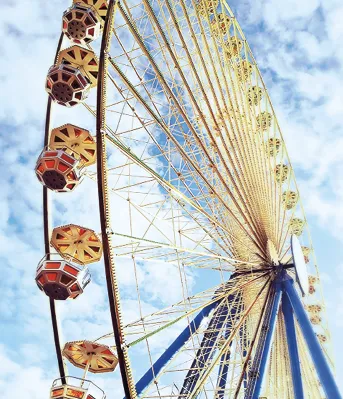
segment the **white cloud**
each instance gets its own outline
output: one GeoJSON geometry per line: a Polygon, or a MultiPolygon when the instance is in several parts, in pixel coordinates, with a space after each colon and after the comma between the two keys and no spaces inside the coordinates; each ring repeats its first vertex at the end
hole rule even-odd
{"type": "Polygon", "coordinates": [[[41,365],[38,367],[32,364],[27,367],[19,362],[13,360],[15,351],[11,353],[5,350],[4,346],[0,346],[0,389],[1,393],[4,398],[18,397],[25,397],[28,399],[45,399],[48,397],[50,388],[52,383],[52,377],[41,365]]]}
{"type": "Polygon", "coordinates": [[[270,0],[264,3],[264,17],[265,21],[268,25],[274,29],[279,29],[278,23],[283,22],[297,18],[306,18],[310,17],[320,4],[320,0],[307,0],[301,1],[293,0],[286,2],[281,2],[277,0],[270,0]]]}
{"type": "Polygon", "coordinates": [[[323,59],[331,55],[334,50],[331,42],[324,37],[319,41],[317,37],[313,34],[307,31],[301,31],[296,33],[296,38],[300,51],[303,51],[308,60],[316,60],[316,62],[320,62],[323,59]]]}

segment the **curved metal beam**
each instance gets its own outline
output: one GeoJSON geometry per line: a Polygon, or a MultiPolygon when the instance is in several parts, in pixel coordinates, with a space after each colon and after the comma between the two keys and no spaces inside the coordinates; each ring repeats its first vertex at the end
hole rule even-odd
{"type": "MultiPolygon", "coordinates": [[[[53,331],[56,354],[58,362],[59,371],[62,383],[64,384],[66,383],[65,374],[65,368],[62,355],[59,333],[58,321],[57,319],[55,301],[50,298],[49,302],[53,331]]],[[[50,241],[51,221],[49,207],[49,191],[44,185],[43,190],[43,221],[44,241],[44,245],[45,253],[47,256],[50,252],[50,241]]],[[[44,147],[48,146],[50,138],[50,130],[51,116],[52,100],[49,95],[47,106],[45,124],[44,147]]],[[[64,35],[61,33],[57,47],[54,61],[54,65],[57,61],[57,58],[62,44],[64,35]]]]}
{"type": "Polygon", "coordinates": [[[111,317],[112,324],[120,368],[124,391],[127,399],[134,399],[137,397],[129,363],[129,358],[127,352],[127,348],[124,347],[121,318],[121,314],[119,298],[119,291],[116,279],[114,256],[111,240],[110,205],[107,183],[107,165],[106,134],[105,130],[106,124],[106,95],[108,60],[115,13],[118,4],[117,0],[110,0],[104,27],[100,53],[97,89],[96,135],[97,141],[97,175],[100,221],[101,226],[104,260],[107,288],[111,317]]]}

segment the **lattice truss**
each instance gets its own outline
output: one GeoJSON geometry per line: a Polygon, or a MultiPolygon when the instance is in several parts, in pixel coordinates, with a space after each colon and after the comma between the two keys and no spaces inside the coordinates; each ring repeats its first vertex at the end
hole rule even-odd
{"type": "MultiPolygon", "coordinates": [[[[112,222],[112,242],[116,256],[130,263],[127,272],[135,276],[140,319],[128,322],[124,329],[124,336],[136,382],[140,375],[135,375],[135,359],[140,362],[139,370],[150,368],[161,353],[156,342],[163,339],[169,344],[185,328],[190,327],[195,316],[214,302],[218,303],[198,329],[141,395],[145,398],[194,397],[202,398],[243,397],[256,349],[253,344],[261,335],[261,319],[269,291],[271,266],[276,257],[284,263],[290,261],[290,237],[292,233],[300,236],[305,256],[314,282],[318,283],[317,269],[311,241],[293,172],[275,114],[259,70],[239,25],[225,1],[125,0],[116,5],[107,76],[108,80],[106,96],[102,99],[106,106],[106,133],[108,144],[108,186],[113,202],[112,211],[127,223],[112,222]],[[139,284],[138,267],[151,261],[162,269],[169,264],[178,272],[181,300],[151,314],[144,312],[140,299],[145,288],[139,284]],[[220,378],[223,374],[228,382],[221,389],[220,378]],[[242,273],[235,278],[227,281],[232,273],[242,273]],[[191,278],[202,282],[191,287],[191,278]]],[[[291,398],[290,376],[282,314],[279,316],[265,390],[268,398],[291,398]]],[[[304,342],[299,337],[303,373],[311,398],[321,397],[321,389],[304,342]]],[[[321,291],[317,289],[306,301],[306,305],[322,302],[321,291]]],[[[323,321],[318,328],[318,333],[330,337],[326,325],[323,321]]],[[[87,100],[84,105],[89,112],[95,115],[95,104],[87,100]]],[[[95,181],[97,175],[90,170],[85,175],[95,181]]]]}
{"type": "MultiPolygon", "coordinates": [[[[144,316],[135,322],[128,324],[125,329],[128,347],[138,351],[146,344],[153,347],[163,334],[169,334],[169,328],[174,334],[181,328],[186,329],[191,326],[196,315],[207,306],[216,303],[216,307],[212,310],[207,319],[203,320],[200,327],[177,353],[158,376],[154,378],[154,383],[144,391],[141,397],[147,398],[166,397],[189,397],[195,388],[198,392],[199,397],[215,397],[218,392],[229,396],[234,394],[237,389],[243,365],[247,355],[247,340],[250,332],[255,333],[257,320],[261,314],[262,308],[267,296],[266,284],[270,281],[267,277],[253,277],[249,275],[245,279],[239,278],[230,280],[229,282],[202,293],[150,315],[144,316]],[[221,378],[228,382],[222,388],[217,380],[219,371],[223,367],[221,378]]],[[[249,362],[245,373],[249,373],[250,367],[249,362]]],[[[99,337],[99,341],[110,336],[99,337]]]]}
{"type": "MultiPolygon", "coordinates": [[[[156,246],[168,243],[182,247],[182,240],[196,241],[196,247],[210,248],[213,253],[255,263],[268,259],[267,244],[268,239],[274,243],[280,255],[287,251],[287,235],[296,229],[301,235],[305,224],[292,171],[274,113],[258,70],[235,19],[229,16],[226,4],[219,5],[220,14],[206,15],[192,3],[146,3],[130,4],[125,2],[118,5],[109,68],[109,78],[115,87],[107,89],[108,137],[122,151],[122,155],[111,170],[111,190],[126,200],[130,196],[130,206],[150,220],[163,220],[169,226],[178,224],[178,238],[155,232],[156,236],[166,236],[156,246]],[[118,101],[118,90],[122,99],[118,101]]],[[[137,240],[155,236],[152,232],[146,232],[143,236],[132,230],[132,247],[143,255],[151,250],[152,243],[137,240]]]]}
{"type": "MultiPolygon", "coordinates": [[[[284,320],[280,312],[278,319],[276,329],[275,340],[272,349],[267,380],[265,393],[267,397],[276,398],[291,398],[293,395],[291,371],[290,361],[288,353],[287,343],[284,320]]],[[[305,342],[300,330],[299,326],[296,326],[299,354],[301,361],[301,372],[303,377],[304,393],[306,398],[316,398],[320,399],[325,396],[320,386],[316,372],[313,365],[305,342]]]]}

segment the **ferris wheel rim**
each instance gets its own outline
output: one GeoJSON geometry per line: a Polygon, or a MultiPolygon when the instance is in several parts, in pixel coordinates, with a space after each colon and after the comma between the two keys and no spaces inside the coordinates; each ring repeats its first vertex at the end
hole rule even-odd
{"type": "MultiPolygon", "coordinates": [[[[66,382],[66,377],[65,366],[63,361],[62,350],[60,339],[59,326],[56,310],[55,300],[49,297],[49,304],[52,323],[55,348],[58,364],[59,372],[62,382],[66,382]]],[[[42,196],[43,215],[44,245],[45,256],[49,256],[50,252],[50,235],[51,227],[50,202],[50,194],[47,187],[42,187],[43,198],[42,196]]],[[[47,146],[49,142],[51,118],[52,100],[49,96],[47,103],[47,106],[45,122],[44,146],[47,146]]],[[[55,62],[56,62],[63,40],[64,35],[62,31],[59,39],[55,55],[55,62]]]]}
{"type": "Polygon", "coordinates": [[[123,338],[121,331],[122,327],[119,299],[119,294],[115,285],[115,269],[111,245],[111,238],[109,238],[109,219],[109,202],[108,193],[105,180],[107,171],[106,147],[104,127],[105,121],[104,100],[106,91],[107,77],[106,79],[107,70],[106,66],[108,61],[108,51],[110,44],[110,39],[113,27],[115,11],[118,3],[117,0],[109,0],[108,10],[106,16],[100,52],[97,94],[96,129],[97,147],[97,152],[98,158],[97,163],[98,191],[100,219],[104,249],[104,259],[107,288],[109,302],[113,329],[124,390],[127,399],[134,399],[136,395],[131,372],[129,362],[122,346],[123,338]]]}
{"type": "MultiPolygon", "coordinates": [[[[98,93],[97,100],[98,104],[96,113],[97,129],[96,128],[98,153],[97,177],[102,235],[104,244],[104,250],[105,266],[107,281],[107,287],[110,303],[111,312],[117,320],[114,324],[113,327],[121,370],[123,380],[123,384],[127,399],[136,397],[136,392],[132,376],[130,364],[130,356],[122,351],[127,351],[128,345],[123,344],[126,335],[122,333],[123,324],[121,320],[120,309],[120,299],[114,295],[115,287],[115,283],[110,269],[112,261],[111,256],[111,240],[108,236],[112,234],[107,224],[106,226],[106,219],[108,196],[106,185],[103,178],[106,171],[106,153],[103,152],[103,146],[109,136],[106,130],[106,126],[103,122],[105,118],[106,111],[102,101],[105,96],[107,75],[106,63],[111,62],[111,57],[107,48],[108,42],[112,33],[111,22],[113,22],[117,4],[117,0],[109,0],[109,7],[105,22],[104,34],[102,40],[98,80],[98,93]]],[[[61,361],[63,365],[63,359],[59,357],[58,347],[60,347],[56,314],[54,306],[54,301],[50,299],[50,302],[57,355],[59,363],[61,377],[65,378],[64,368],[61,370],[61,361]]],[[[44,186],[43,203],[44,211],[44,223],[45,239],[49,234],[49,229],[48,192],[44,186]]],[[[45,143],[49,142],[50,118],[51,100],[49,96],[48,108],[49,122],[47,118],[46,126],[45,143]]],[[[283,245],[288,235],[288,231],[284,237],[281,234],[280,241],[284,240],[283,245]]],[[[61,47],[63,37],[62,33],[58,49],[61,47]]],[[[273,256],[276,263],[277,255],[273,256]]],[[[45,242],[45,246],[50,244],[45,242]]],[[[118,8],[122,7],[119,3],[118,8]]]]}
{"type": "MultiPolygon", "coordinates": [[[[123,8],[122,11],[123,12],[124,12],[123,8]]],[[[121,7],[121,5],[118,6],[121,7]]]]}

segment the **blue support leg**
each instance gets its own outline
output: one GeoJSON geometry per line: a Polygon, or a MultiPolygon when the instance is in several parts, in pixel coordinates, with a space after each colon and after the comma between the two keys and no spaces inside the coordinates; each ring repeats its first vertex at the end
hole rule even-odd
{"type": "Polygon", "coordinates": [[[302,380],[300,364],[296,334],[293,312],[291,304],[287,295],[283,295],[282,300],[282,309],[284,317],[288,349],[291,368],[293,387],[294,399],[304,399],[304,396],[302,380]]]}
{"type": "Polygon", "coordinates": [[[162,369],[169,361],[185,344],[190,338],[198,329],[202,321],[206,317],[210,314],[211,310],[215,309],[219,301],[216,301],[205,307],[194,319],[182,332],[176,339],[162,354],[156,361],[153,365],[143,376],[137,383],[136,386],[137,395],[140,395],[144,390],[154,379],[161,371],[162,369]]]}
{"type": "MultiPolygon", "coordinates": [[[[247,345],[247,342],[246,323],[246,320],[243,325],[241,327],[239,331],[240,337],[241,346],[243,349],[242,353],[243,359],[245,359],[247,355],[247,351],[246,348],[251,344],[247,345]]],[[[244,373],[243,381],[243,385],[244,391],[247,387],[247,373],[244,373]]]]}
{"type": "Polygon", "coordinates": [[[219,371],[218,376],[217,385],[219,389],[218,390],[216,398],[221,399],[225,398],[224,397],[227,380],[227,376],[229,367],[228,363],[230,359],[230,349],[228,349],[228,351],[223,354],[221,358],[219,371]]]}
{"type": "Polygon", "coordinates": [[[218,306],[219,300],[205,307],[183,331],[175,340],[158,359],[153,365],[143,376],[137,383],[136,386],[137,395],[140,395],[144,390],[154,379],[161,371],[162,369],[170,360],[186,343],[190,338],[198,329],[200,325],[204,318],[208,316],[210,312],[218,306]]]}
{"type": "MultiPolygon", "coordinates": [[[[226,389],[228,371],[229,367],[228,363],[230,359],[230,351],[232,343],[232,341],[228,349],[222,356],[220,361],[220,365],[218,375],[217,384],[218,390],[217,394],[216,399],[223,399],[225,394],[225,387],[226,389]]],[[[224,339],[228,339],[232,329],[232,318],[229,318],[225,330],[224,339]]],[[[242,304],[241,304],[238,311],[240,312],[242,307],[242,304]]],[[[230,315],[237,313],[232,311],[230,315]]]]}
{"type": "Polygon", "coordinates": [[[248,387],[245,394],[245,399],[259,399],[262,385],[270,354],[273,339],[275,330],[278,312],[282,294],[280,281],[276,281],[274,284],[274,289],[271,294],[270,301],[262,327],[262,331],[259,339],[252,369],[250,372],[250,377],[248,387]]]}
{"type": "Polygon", "coordinates": [[[293,279],[289,278],[283,282],[284,287],[293,309],[305,339],[314,364],[321,383],[327,397],[331,399],[343,399],[339,391],[330,368],[327,362],[326,358],[318,340],[314,332],[310,321],[305,311],[302,303],[294,287],[293,279]]]}
{"type": "MultiPolygon", "coordinates": [[[[136,391],[138,396],[146,389],[159,374],[161,371],[177,352],[187,343],[191,336],[197,332],[204,318],[208,316],[213,309],[217,308],[221,308],[221,304],[225,303],[228,300],[218,299],[204,308],[184,330],[156,361],[153,365],[141,378],[136,385],[136,391]]],[[[236,277],[236,275],[232,274],[228,283],[216,290],[215,295],[212,299],[215,299],[217,295],[224,293],[228,289],[230,281],[236,277]]]]}
{"type": "Polygon", "coordinates": [[[180,392],[180,396],[188,395],[193,392],[195,386],[201,375],[201,371],[205,368],[207,363],[213,356],[216,346],[215,347],[219,334],[223,327],[228,317],[228,302],[236,299],[235,297],[230,295],[228,299],[224,299],[218,307],[212,317],[201,342],[200,347],[197,351],[196,356],[187,374],[180,392]]]}

